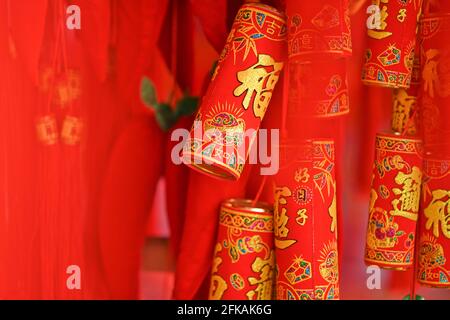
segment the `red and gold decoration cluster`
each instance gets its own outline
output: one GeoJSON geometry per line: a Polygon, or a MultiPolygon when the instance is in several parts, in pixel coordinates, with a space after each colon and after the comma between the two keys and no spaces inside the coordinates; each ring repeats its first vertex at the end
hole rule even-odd
{"type": "Polygon", "coordinates": [[[275,177],[274,202],[274,226],[276,261],[277,266],[276,285],[277,299],[284,300],[330,300],[339,298],[339,266],[337,238],[337,216],[334,142],[319,139],[305,142],[303,145],[293,144],[282,146],[281,153],[281,166],[279,174],[275,177]]]}
{"type": "Polygon", "coordinates": [[[286,48],[286,27],[284,15],[272,7],[257,3],[244,4],[237,14],[226,44],[220,57],[211,82],[206,94],[203,98],[190,138],[185,145],[183,152],[184,161],[188,166],[217,178],[236,180],[240,177],[250,149],[270,102],[273,91],[278,81],[283,68],[286,48]],[[247,138],[244,132],[252,132],[247,138]]]}
{"type": "Polygon", "coordinates": [[[318,56],[350,56],[352,52],[350,19],[348,11],[349,0],[327,0],[305,1],[286,0],[286,10],[289,18],[288,22],[289,34],[288,40],[289,48],[289,57],[295,59],[306,61],[311,60],[316,60],[318,56]]]}
{"type": "Polygon", "coordinates": [[[421,48],[422,46],[421,59],[422,80],[421,93],[421,116],[423,124],[423,133],[425,150],[430,153],[436,158],[450,158],[450,130],[448,124],[448,120],[450,117],[450,72],[449,68],[450,60],[450,44],[448,40],[448,35],[450,31],[450,13],[448,14],[430,14],[426,15],[421,19],[420,28],[421,48]]]}
{"type": "Polygon", "coordinates": [[[368,15],[366,24],[368,39],[368,47],[365,54],[365,61],[362,74],[362,79],[364,83],[394,88],[409,88],[411,81],[412,72],[414,61],[414,51],[416,40],[417,23],[419,15],[421,14],[422,0],[368,0],[366,11],[368,15]]]}
{"type": "MultiPolygon", "coordinates": [[[[448,33],[450,29],[450,13],[441,13],[450,11],[449,3],[441,1],[437,3],[440,13],[425,12],[420,24],[422,85],[420,93],[421,103],[420,113],[422,122],[425,153],[423,181],[419,223],[419,242],[417,279],[422,285],[440,288],[450,288],[450,141],[450,131],[448,127],[448,120],[450,116],[450,72],[448,67],[450,62],[450,45],[448,41],[448,33]]],[[[428,9],[435,4],[430,2],[428,9]]]]}
{"type": "Polygon", "coordinates": [[[416,237],[416,226],[418,218],[421,190],[422,176],[422,142],[417,139],[387,134],[378,134],[376,138],[376,148],[371,190],[370,195],[369,216],[365,260],[369,264],[375,264],[381,267],[399,270],[405,270],[413,266],[414,248],[416,237]]]}
{"type": "Polygon", "coordinates": [[[271,300],[273,296],[273,283],[275,272],[275,260],[273,230],[273,216],[272,207],[264,203],[254,203],[250,200],[231,199],[222,204],[220,212],[218,238],[216,243],[213,261],[209,299],[214,300],[271,300]]]}
{"type": "Polygon", "coordinates": [[[450,288],[450,180],[450,160],[441,160],[427,159],[424,163],[424,174],[421,206],[418,261],[418,281],[424,285],[436,287],[450,288]]]}
{"type": "Polygon", "coordinates": [[[346,66],[347,59],[352,53],[350,22],[347,0],[322,0],[310,2],[306,1],[286,0],[286,10],[288,17],[288,48],[289,62],[288,66],[289,88],[288,100],[289,106],[289,118],[308,117],[332,117],[349,113],[348,91],[346,66]],[[321,72],[316,72],[320,68],[321,72]]]}
{"type": "Polygon", "coordinates": [[[450,235],[448,226],[450,222],[450,145],[449,141],[450,131],[447,127],[449,115],[450,79],[448,67],[450,59],[450,46],[447,40],[450,29],[450,14],[429,13],[435,2],[425,1],[422,15],[422,1],[404,1],[381,0],[372,2],[366,11],[370,15],[367,22],[370,47],[363,73],[363,82],[394,88],[393,99],[392,130],[396,135],[379,134],[376,139],[376,151],[369,209],[369,218],[365,259],[367,263],[400,270],[416,267],[417,280],[423,285],[450,288],[450,266],[448,259],[450,252],[450,235]],[[388,45],[389,56],[380,53],[388,45]],[[407,14],[404,20],[400,14],[404,10],[407,14]],[[416,37],[415,50],[411,50],[416,37]]]}
{"type": "Polygon", "coordinates": [[[335,153],[333,141],[317,139],[298,144],[288,144],[281,147],[281,168],[274,181],[274,206],[250,201],[232,199],[224,202],[221,207],[218,234],[213,261],[209,299],[265,300],[269,299],[288,300],[330,300],[339,299],[339,270],[337,220],[337,200],[335,172],[335,153]]]}

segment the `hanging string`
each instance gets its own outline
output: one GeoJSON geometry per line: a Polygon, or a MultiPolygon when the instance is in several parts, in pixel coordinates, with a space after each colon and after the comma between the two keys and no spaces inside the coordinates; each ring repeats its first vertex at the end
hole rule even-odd
{"type": "Polygon", "coordinates": [[[286,63],[286,67],[284,72],[283,87],[282,103],[281,124],[281,136],[283,142],[286,139],[288,134],[287,125],[288,104],[289,88],[289,63],[286,63]]]}
{"type": "MultiPolygon", "coordinates": [[[[61,2],[59,2],[59,9],[58,24],[60,28],[60,38],[59,40],[61,44],[62,60],[62,64],[63,74],[65,81],[67,81],[69,73],[68,61],[67,50],[67,41],[65,33],[64,17],[63,12],[64,12],[63,7],[61,2]]],[[[72,112],[73,103],[72,99],[69,99],[69,106],[68,110],[72,112]]]]}
{"type": "Polygon", "coordinates": [[[169,94],[168,102],[171,106],[174,103],[176,87],[177,85],[177,66],[178,60],[177,62],[178,57],[177,52],[178,54],[178,41],[177,37],[178,33],[178,1],[172,1],[172,8],[171,31],[171,56],[170,67],[173,78],[172,88],[169,94]]]}
{"type": "Polygon", "coordinates": [[[7,5],[7,21],[8,35],[8,39],[9,51],[12,58],[15,59],[17,58],[17,52],[15,42],[12,35],[12,27],[11,8],[11,0],[7,0],[6,7],[7,5]]]}
{"type": "Polygon", "coordinates": [[[264,176],[262,179],[261,183],[257,192],[254,199],[253,200],[251,205],[252,205],[253,208],[259,200],[261,195],[263,191],[267,180],[267,176],[264,176]]]}
{"type": "Polygon", "coordinates": [[[116,56],[116,50],[118,35],[118,11],[117,4],[115,0],[110,0],[110,9],[111,7],[110,16],[110,28],[109,51],[109,74],[110,76],[114,76],[115,72],[116,56]]]}
{"type": "Polygon", "coordinates": [[[55,84],[56,80],[55,79],[55,75],[57,67],[58,55],[59,55],[60,45],[59,39],[61,30],[57,28],[56,41],[54,51],[52,59],[52,67],[51,69],[53,73],[51,77],[50,78],[50,82],[49,91],[46,108],[47,113],[51,113],[51,105],[55,90],[55,84]]]}

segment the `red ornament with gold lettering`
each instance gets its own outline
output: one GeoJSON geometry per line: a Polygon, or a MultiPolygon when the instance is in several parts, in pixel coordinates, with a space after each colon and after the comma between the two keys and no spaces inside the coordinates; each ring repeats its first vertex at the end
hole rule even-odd
{"type": "Polygon", "coordinates": [[[286,0],[286,10],[288,17],[288,35],[289,59],[298,61],[307,62],[313,61],[319,58],[330,57],[342,57],[351,55],[352,52],[350,19],[348,9],[349,0],[324,0],[308,1],[286,0]]]}
{"type": "Polygon", "coordinates": [[[416,39],[417,23],[422,7],[422,0],[368,0],[366,9],[367,17],[366,24],[368,39],[368,47],[365,54],[365,62],[363,67],[362,78],[363,82],[367,84],[396,88],[407,88],[410,86],[414,57],[414,51],[416,39]]]}
{"type": "Polygon", "coordinates": [[[436,157],[441,157],[445,158],[450,157],[450,130],[448,124],[448,119],[450,119],[450,44],[448,40],[448,36],[450,31],[450,14],[434,14],[425,16],[421,20],[420,35],[422,39],[422,50],[421,61],[422,71],[421,112],[424,140],[424,146],[426,151],[431,153],[436,157]]]}
{"type": "Polygon", "coordinates": [[[422,176],[422,143],[419,139],[389,134],[378,134],[376,138],[374,166],[370,196],[369,213],[365,258],[366,264],[374,264],[384,268],[390,268],[398,270],[405,270],[413,266],[414,246],[416,235],[416,226],[418,217],[422,176]]]}
{"type": "Polygon", "coordinates": [[[273,91],[279,79],[284,63],[286,44],[286,31],[284,15],[271,7],[256,3],[243,5],[238,13],[206,94],[203,98],[191,135],[184,147],[183,154],[183,162],[189,166],[202,172],[218,178],[235,180],[239,178],[247,158],[250,149],[271,99],[273,91]]]}
{"type": "Polygon", "coordinates": [[[330,300],[339,298],[339,275],[337,233],[337,217],[334,142],[325,140],[311,140],[301,144],[292,143],[281,147],[281,169],[275,178],[274,201],[274,227],[277,270],[276,282],[277,300],[330,300]]]}
{"type": "Polygon", "coordinates": [[[272,207],[264,203],[253,204],[251,200],[231,199],[223,203],[221,207],[218,236],[214,256],[209,297],[210,300],[271,300],[273,293],[273,282],[275,271],[273,235],[273,218],[272,207]]]}
{"type": "Polygon", "coordinates": [[[424,163],[424,173],[420,219],[419,257],[418,272],[418,281],[423,285],[442,288],[450,288],[450,159],[442,160],[426,159],[424,163]]]}
{"type": "Polygon", "coordinates": [[[420,47],[416,41],[416,44],[412,74],[410,87],[408,89],[404,88],[398,88],[393,90],[393,108],[391,128],[394,132],[411,136],[420,136],[420,115],[419,110],[418,97],[420,90],[421,80],[420,47]]]}
{"type": "Polygon", "coordinates": [[[336,60],[307,63],[301,63],[294,61],[289,61],[289,106],[288,117],[292,120],[296,118],[308,116],[317,117],[332,117],[347,114],[349,113],[349,102],[347,78],[346,63],[346,59],[334,59],[336,60]]]}

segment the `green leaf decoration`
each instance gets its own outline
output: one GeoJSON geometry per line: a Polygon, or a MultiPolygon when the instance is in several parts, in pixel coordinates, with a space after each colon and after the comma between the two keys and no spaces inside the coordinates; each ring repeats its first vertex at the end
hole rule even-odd
{"type": "Polygon", "coordinates": [[[144,77],[141,82],[141,98],[144,103],[148,106],[154,108],[157,103],[157,98],[156,91],[155,87],[153,83],[149,78],[145,77],[144,77]]]}
{"type": "Polygon", "coordinates": [[[169,103],[158,103],[156,91],[154,84],[149,78],[143,76],[141,83],[141,99],[147,106],[155,111],[155,116],[158,124],[163,131],[168,131],[178,120],[181,116],[189,116],[195,113],[199,104],[199,98],[197,97],[191,96],[186,93],[183,98],[177,101],[174,111],[169,103]]]}
{"type": "Polygon", "coordinates": [[[185,96],[180,100],[178,101],[176,106],[175,113],[178,119],[181,116],[189,116],[195,113],[197,109],[199,102],[199,98],[197,97],[189,96],[185,96]]]}
{"type": "MultiPolygon", "coordinates": [[[[424,297],[419,295],[415,295],[415,300],[425,300],[425,298],[424,297]]],[[[405,296],[402,300],[411,300],[410,295],[411,294],[409,294],[405,296]]]]}
{"type": "Polygon", "coordinates": [[[169,104],[157,104],[155,105],[156,115],[156,119],[160,127],[163,131],[167,131],[175,124],[176,120],[176,118],[169,104]]]}

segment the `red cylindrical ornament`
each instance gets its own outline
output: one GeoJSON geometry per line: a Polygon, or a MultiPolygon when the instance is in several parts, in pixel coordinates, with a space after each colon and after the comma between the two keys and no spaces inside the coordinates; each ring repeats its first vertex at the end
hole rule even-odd
{"type": "Polygon", "coordinates": [[[365,62],[363,67],[362,78],[363,82],[367,84],[396,88],[407,88],[410,86],[414,57],[414,51],[416,39],[417,21],[421,12],[422,0],[368,0],[366,10],[368,17],[366,21],[368,40],[368,48],[365,55],[365,62]]]}
{"type": "Polygon", "coordinates": [[[256,3],[243,5],[238,13],[206,94],[203,98],[196,120],[189,139],[186,143],[183,152],[183,162],[189,166],[202,172],[219,178],[235,180],[239,178],[247,158],[251,145],[256,137],[257,131],[264,116],[283,68],[286,46],[286,29],[284,15],[271,7],[256,3]]]}
{"type": "Polygon", "coordinates": [[[288,116],[290,119],[307,116],[320,117],[332,117],[347,114],[349,113],[349,101],[347,77],[346,59],[333,59],[328,61],[314,62],[305,64],[294,61],[289,61],[289,107],[288,116]]]}
{"type": "Polygon", "coordinates": [[[210,300],[271,300],[273,293],[273,282],[275,271],[275,259],[273,239],[273,208],[267,204],[258,202],[254,205],[251,200],[230,199],[224,202],[221,207],[218,236],[214,256],[209,297],[210,300]]]}
{"type": "Polygon", "coordinates": [[[330,141],[317,139],[308,141],[302,144],[289,144],[282,147],[280,172],[275,176],[274,205],[274,222],[275,246],[277,269],[276,282],[277,300],[330,300],[339,298],[339,267],[338,260],[337,227],[336,185],[335,172],[334,143],[330,141]]]}
{"type": "Polygon", "coordinates": [[[351,55],[352,50],[351,37],[351,27],[348,7],[349,3],[348,0],[324,0],[308,1],[286,0],[286,10],[288,17],[288,49],[290,61],[296,60],[297,61],[308,62],[320,59],[332,57],[342,57],[351,55]]]}
{"type": "Polygon", "coordinates": [[[442,288],[450,288],[450,160],[440,160],[426,159],[424,163],[424,173],[422,197],[421,203],[419,256],[418,281],[423,285],[442,288]]]}
{"type": "Polygon", "coordinates": [[[421,109],[422,127],[424,139],[424,146],[427,153],[431,153],[435,157],[441,157],[445,158],[450,157],[450,130],[448,124],[448,119],[450,119],[450,44],[448,40],[448,35],[450,31],[450,14],[443,15],[439,14],[426,16],[421,19],[420,35],[422,39],[422,51],[421,60],[422,74],[421,109]]]}
{"type": "Polygon", "coordinates": [[[383,134],[377,134],[376,138],[374,166],[370,196],[369,216],[365,256],[366,264],[374,264],[384,268],[400,270],[405,270],[413,266],[414,248],[416,233],[416,226],[418,217],[422,175],[422,144],[420,139],[405,137],[399,135],[383,134]]]}
{"type": "Polygon", "coordinates": [[[411,136],[420,135],[419,130],[420,116],[417,99],[420,91],[421,79],[420,50],[420,47],[416,41],[416,44],[412,74],[410,87],[408,89],[404,88],[398,88],[393,90],[393,110],[391,127],[394,132],[411,136]]]}

